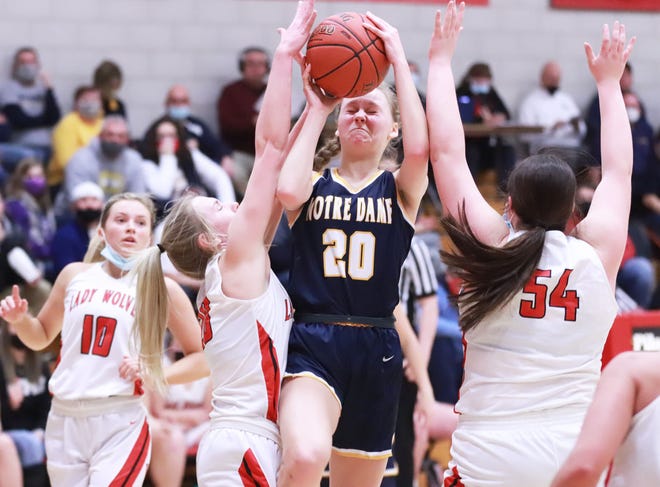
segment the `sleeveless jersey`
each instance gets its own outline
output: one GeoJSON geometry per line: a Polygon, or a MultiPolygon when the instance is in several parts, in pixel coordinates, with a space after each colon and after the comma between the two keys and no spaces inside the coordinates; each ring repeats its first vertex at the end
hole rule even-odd
{"type": "Polygon", "coordinates": [[[128,396],[142,393],[140,386],[119,377],[119,366],[125,356],[136,356],[139,349],[132,339],[135,310],[135,283],[126,276],[116,279],[107,274],[99,262],[73,277],[67,287],[64,302],[64,313],[61,337],[62,346],[58,363],[49,383],[50,392],[58,399],[71,400],[103,398],[114,396],[128,396]]]}
{"type": "Polygon", "coordinates": [[[534,274],[522,290],[501,308],[491,313],[475,327],[464,334],[465,350],[465,374],[456,411],[467,416],[501,417],[556,409],[586,411],[591,400],[600,375],[602,350],[616,313],[616,302],[603,267],[595,251],[588,243],[556,231],[548,231],[546,235],[541,259],[534,274]]]}
{"type": "Polygon", "coordinates": [[[399,299],[397,287],[401,268],[409,250],[414,228],[403,212],[399,204],[394,176],[390,171],[378,171],[362,188],[353,188],[338,175],[336,167],[324,171],[315,182],[312,193],[292,227],[294,251],[294,259],[291,272],[291,296],[297,312],[376,317],[390,317],[399,299]]]}
{"type": "Polygon", "coordinates": [[[289,333],[292,323],[292,307],[286,292],[272,270],[266,291],[259,297],[247,300],[228,298],[222,291],[222,281],[217,258],[212,258],[206,269],[205,281],[198,295],[198,316],[203,333],[204,352],[211,370],[211,378],[213,386],[211,421],[265,436],[279,442],[279,433],[276,425],[282,373],[286,366],[289,333]]]}
{"type": "Polygon", "coordinates": [[[615,456],[609,481],[607,487],[657,487],[660,483],[660,434],[660,395],[652,402],[633,417],[630,429],[624,441],[620,446],[615,456]]]}

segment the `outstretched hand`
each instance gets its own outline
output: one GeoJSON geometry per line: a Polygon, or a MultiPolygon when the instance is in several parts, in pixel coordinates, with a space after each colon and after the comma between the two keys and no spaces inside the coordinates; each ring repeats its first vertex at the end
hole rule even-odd
{"type": "Polygon", "coordinates": [[[460,2],[457,7],[455,0],[451,0],[447,6],[443,17],[441,9],[436,12],[433,35],[431,40],[429,54],[430,59],[433,59],[450,61],[453,55],[462,26],[463,18],[465,7],[465,2],[460,2]]]}
{"type": "Polygon", "coordinates": [[[286,29],[282,28],[277,29],[280,35],[280,46],[296,60],[300,65],[302,62],[302,56],[301,51],[307,42],[311,32],[317,13],[314,9],[314,0],[299,0],[296,12],[294,18],[291,23],[286,29]]]}
{"type": "Polygon", "coordinates": [[[8,296],[0,301],[0,317],[1,317],[11,324],[15,323],[21,319],[27,314],[28,306],[27,300],[21,298],[19,288],[17,285],[13,285],[12,294],[8,296]]]}
{"type": "Polygon", "coordinates": [[[363,23],[364,28],[375,34],[383,41],[387,58],[391,64],[396,64],[398,61],[407,63],[405,54],[402,43],[399,36],[398,30],[383,19],[370,12],[366,12],[366,17],[370,22],[363,23]]]}
{"type": "Polygon", "coordinates": [[[613,79],[618,83],[623,73],[624,68],[636,41],[636,37],[632,37],[626,46],[626,37],[625,26],[617,21],[613,24],[611,35],[607,24],[603,25],[600,51],[597,56],[588,42],[585,42],[584,46],[589,68],[596,82],[608,79],[613,79]]]}

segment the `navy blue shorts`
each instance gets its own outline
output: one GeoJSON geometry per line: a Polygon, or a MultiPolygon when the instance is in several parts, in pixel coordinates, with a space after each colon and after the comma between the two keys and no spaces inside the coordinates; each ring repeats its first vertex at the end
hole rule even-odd
{"type": "Polygon", "coordinates": [[[370,326],[350,326],[320,323],[303,323],[295,322],[291,330],[286,373],[290,375],[309,373],[326,382],[335,392],[342,406],[339,422],[333,437],[333,447],[341,454],[378,458],[390,457],[402,377],[402,353],[398,334],[394,328],[382,328],[370,326]]]}

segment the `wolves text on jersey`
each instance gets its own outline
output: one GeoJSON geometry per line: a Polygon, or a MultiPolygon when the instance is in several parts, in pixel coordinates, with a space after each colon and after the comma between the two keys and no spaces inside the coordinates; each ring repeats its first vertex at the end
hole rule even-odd
{"type": "MultiPolygon", "coordinates": [[[[133,318],[135,315],[135,297],[129,294],[123,292],[105,289],[100,294],[102,303],[111,304],[120,308],[129,313],[133,318]]],[[[76,295],[71,301],[68,312],[70,311],[78,306],[92,301],[99,289],[89,289],[79,290],[76,295]]]]}

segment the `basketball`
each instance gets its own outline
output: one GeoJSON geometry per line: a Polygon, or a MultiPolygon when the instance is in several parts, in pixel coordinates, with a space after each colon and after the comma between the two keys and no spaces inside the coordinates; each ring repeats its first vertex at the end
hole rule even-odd
{"type": "Polygon", "coordinates": [[[364,15],[353,12],[345,12],[325,18],[313,31],[307,44],[306,53],[306,60],[310,67],[310,74],[316,85],[320,87],[326,95],[338,98],[362,96],[376,88],[384,79],[388,71],[390,64],[386,56],[384,43],[378,36],[364,28],[363,23],[369,22],[364,15]]]}

